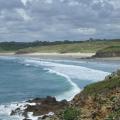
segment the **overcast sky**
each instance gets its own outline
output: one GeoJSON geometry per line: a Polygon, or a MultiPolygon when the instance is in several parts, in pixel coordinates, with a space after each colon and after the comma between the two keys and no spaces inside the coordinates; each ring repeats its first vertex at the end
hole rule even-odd
{"type": "Polygon", "coordinates": [[[120,38],[120,0],[0,0],[0,41],[25,41],[44,40],[48,40],[52,41],[59,40],[83,40],[91,38],[120,38]]]}

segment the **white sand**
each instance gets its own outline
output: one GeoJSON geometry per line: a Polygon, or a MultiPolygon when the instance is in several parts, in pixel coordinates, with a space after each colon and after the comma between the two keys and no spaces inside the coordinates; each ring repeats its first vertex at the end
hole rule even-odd
{"type": "Polygon", "coordinates": [[[16,54],[13,52],[9,53],[0,53],[0,56],[11,56],[16,54]]]}
{"type": "MultiPolygon", "coordinates": [[[[9,53],[0,53],[0,56],[16,56],[31,57],[35,57],[44,58],[42,59],[47,58],[54,58],[58,59],[56,58],[60,59],[58,58],[72,59],[87,58],[89,58],[93,56],[94,55],[96,54],[94,53],[40,53],[36,52],[38,53],[33,53],[21,54],[17,54],[17,55],[13,52],[9,53]]],[[[105,58],[91,58],[93,59],[102,60],[106,60],[110,61],[115,60],[116,61],[120,60],[120,57],[109,57],[105,58]]]]}
{"type": "Polygon", "coordinates": [[[61,53],[63,54],[59,53],[29,53],[27,54],[20,54],[23,56],[38,57],[45,58],[85,58],[90,57],[96,54],[94,53],[61,53]]]}

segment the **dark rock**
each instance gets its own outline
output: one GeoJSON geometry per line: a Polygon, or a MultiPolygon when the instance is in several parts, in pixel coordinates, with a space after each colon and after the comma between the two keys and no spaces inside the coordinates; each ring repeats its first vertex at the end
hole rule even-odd
{"type": "MultiPolygon", "coordinates": [[[[68,107],[68,102],[66,100],[58,101],[57,101],[55,97],[48,96],[45,98],[36,98],[32,100],[27,101],[27,102],[32,103],[36,103],[36,105],[29,105],[29,104],[25,106],[26,108],[22,113],[22,115],[26,117],[27,119],[27,114],[28,112],[32,112],[34,116],[39,116],[47,114],[50,112],[54,112],[55,114],[55,112],[60,110],[66,107],[67,105],[68,107]]],[[[11,115],[14,115],[19,113],[20,109],[21,108],[17,108],[17,109],[11,112],[11,115]]],[[[44,117],[46,117],[45,115],[44,117]]]]}
{"type": "Polygon", "coordinates": [[[104,57],[102,58],[107,57],[120,57],[120,51],[118,52],[103,52],[100,51],[96,52],[96,54],[92,57],[94,58],[98,57],[96,58],[100,58],[104,57]]]}
{"type": "Polygon", "coordinates": [[[18,109],[12,110],[10,115],[12,116],[18,114],[20,115],[22,113],[20,108],[16,108],[18,109]]]}
{"type": "Polygon", "coordinates": [[[49,117],[47,115],[46,116],[45,114],[42,118],[42,120],[43,120],[49,117]]]}
{"type": "Polygon", "coordinates": [[[16,114],[16,113],[13,109],[10,114],[12,116],[16,114]]]}
{"type": "Polygon", "coordinates": [[[17,55],[18,53],[18,55],[21,54],[27,54],[33,52],[31,51],[18,50],[15,54],[17,55]]]}
{"type": "Polygon", "coordinates": [[[22,120],[33,120],[31,119],[25,118],[22,120]]]}

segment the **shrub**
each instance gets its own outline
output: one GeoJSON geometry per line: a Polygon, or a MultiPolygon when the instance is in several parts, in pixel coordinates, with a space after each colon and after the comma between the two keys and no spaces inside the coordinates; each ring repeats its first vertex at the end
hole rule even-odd
{"type": "Polygon", "coordinates": [[[78,119],[80,116],[80,110],[76,109],[78,108],[71,107],[69,107],[65,109],[63,116],[64,120],[78,120],[78,119]]]}

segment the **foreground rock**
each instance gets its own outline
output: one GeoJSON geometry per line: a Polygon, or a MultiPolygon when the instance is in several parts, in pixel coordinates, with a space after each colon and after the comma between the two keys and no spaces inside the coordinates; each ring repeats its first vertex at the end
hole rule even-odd
{"type": "Polygon", "coordinates": [[[61,109],[65,108],[68,104],[66,100],[60,101],[61,102],[55,101],[57,100],[53,97],[48,96],[47,98],[37,98],[29,101],[27,101],[31,103],[35,103],[37,104],[33,106],[29,105],[27,107],[25,110],[25,112],[33,112],[33,115],[37,116],[47,114],[50,112],[54,112],[55,114],[55,112],[60,110],[61,109]]]}
{"type": "Polygon", "coordinates": [[[33,116],[41,116],[41,118],[45,118],[50,115],[54,115],[52,114],[55,113],[61,110],[62,109],[64,109],[67,105],[68,107],[68,102],[65,100],[58,102],[60,101],[55,101],[57,100],[53,97],[47,96],[49,97],[43,98],[38,98],[31,100],[27,101],[28,104],[23,107],[26,109],[22,110],[20,109],[22,108],[18,108],[11,112],[11,115],[21,114],[26,118],[23,120],[29,120],[28,117],[29,119],[28,113],[32,113],[33,116]]]}

